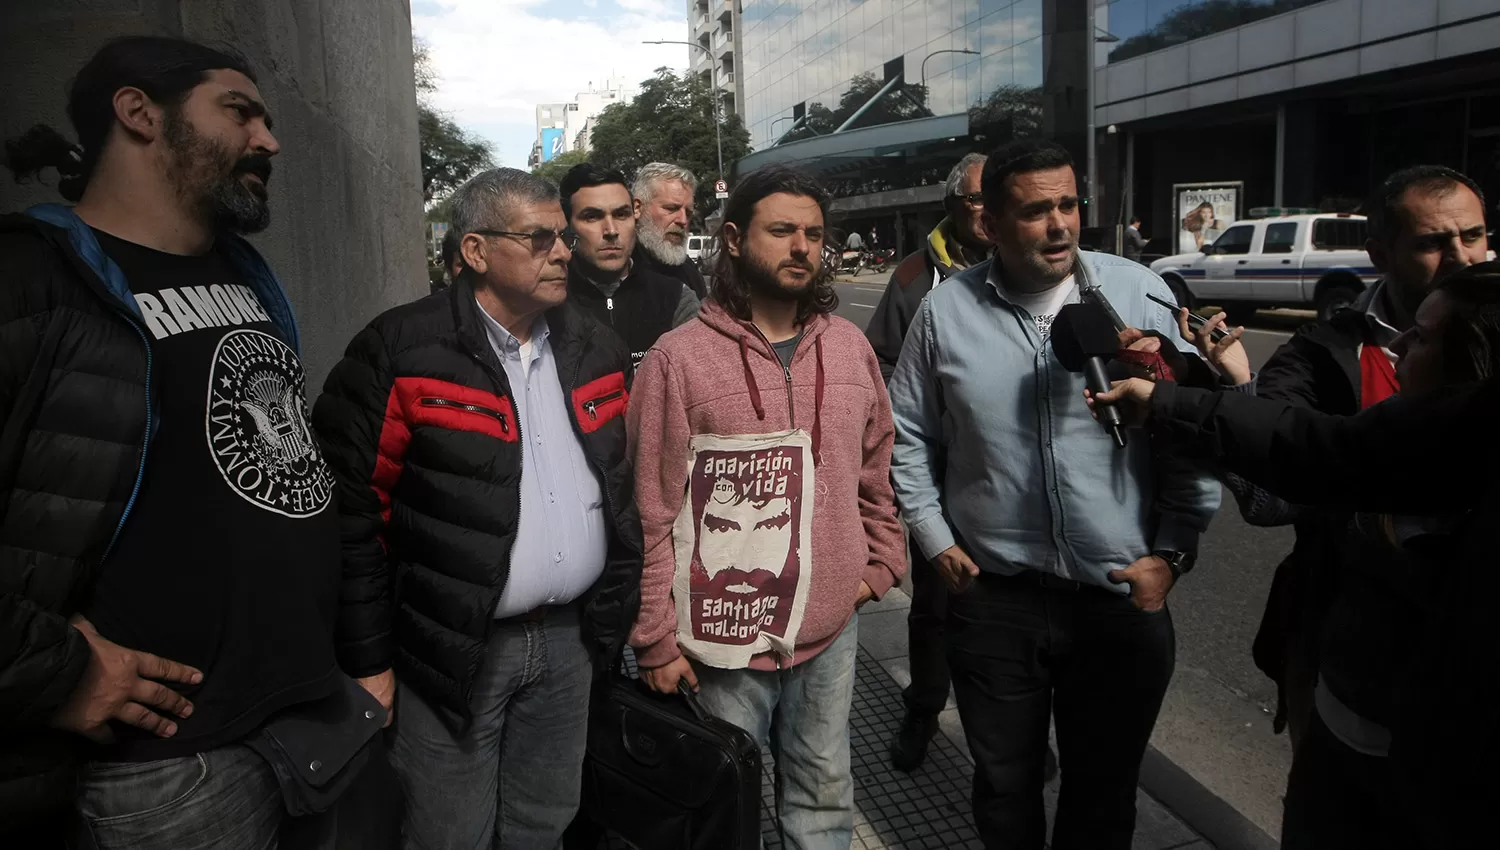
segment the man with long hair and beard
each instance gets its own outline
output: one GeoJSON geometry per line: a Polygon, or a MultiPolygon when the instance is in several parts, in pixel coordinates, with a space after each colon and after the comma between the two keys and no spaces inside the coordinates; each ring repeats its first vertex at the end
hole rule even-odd
{"type": "Polygon", "coordinates": [[[727,202],[711,296],[695,320],[662,336],[639,367],[627,416],[645,546],[640,613],[630,639],[648,686],[672,694],[685,679],[712,713],[749,731],[764,750],[771,747],[786,790],[778,812],[791,845],[816,850],[849,847],[854,817],[848,722],[854,680],[858,606],[887,592],[905,571],[905,545],[895,510],[888,463],[895,433],[879,364],[860,329],[830,313],[837,305],[825,228],[829,197],[812,179],[790,170],[773,166],[745,176],[727,202]]]}
{"type": "MultiPolygon", "coordinates": [[[[339,517],[329,508],[333,477],[308,426],[298,332],[287,297],[262,257],[240,236],[268,226],[270,162],[280,149],[252,70],[237,56],[179,39],[135,37],[109,43],[77,74],[67,108],[79,145],[42,125],[6,145],[7,162],[20,178],[56,168],[60,192],[77,206],[43,205],[0,218],[0,328],[0,585],[0,832],[22,830],[13,846],[51,846],[70,804],[88,845],[103,848],[249,848],[327,832],[328,818],[289,818],[277,774],[307,765],[273,765],[253,748],[284,721],[313,710],[347,723],[350,735],[374,736],[385,717],[376,701],[340,672],[333,638],[340,599],[339,517]]],[[[345,764],[326,756],[329,774],[345,764]]]]}

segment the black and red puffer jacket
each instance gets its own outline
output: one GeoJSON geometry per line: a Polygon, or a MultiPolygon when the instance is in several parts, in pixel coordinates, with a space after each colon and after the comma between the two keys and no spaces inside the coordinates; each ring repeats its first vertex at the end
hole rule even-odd
{"type": "MultiPolygon", "coordinates": [[[[337,478],[345,572],[337,640],[341,666],[353,677],[370,676],[394,667],[399,681],[468,722],[470,693],[492,628],[494,610],[510,574],[510,553],[519,521],[522,450],[518,423],[505,371],[489,343],[471,284],[462,280],[450,288],[382,314],[356,336],[329,377],[313,413],[314,424],[337,478]]],[[[606,570],[580,602],[585,642],[601,670],[616,659],[638,609],[643,544],[626,449],[625,415],[631,358],[621,342],[594,319],[567,303],[545,314],[559,374],[572,407],[574,431],[601,479],[610,533],[606,570]]]]}

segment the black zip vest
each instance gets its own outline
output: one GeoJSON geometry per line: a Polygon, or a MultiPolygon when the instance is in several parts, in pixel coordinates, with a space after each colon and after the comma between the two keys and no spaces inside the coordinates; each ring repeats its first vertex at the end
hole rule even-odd
{"type": "Polygon", "coordinates": [[[672,329],[674,318],[684,285],[676,279],[659,274],[636,262],[630,274],[612,296],[606,296],[579,272],[576,265],[569,268],[569,298],[576,305],[614,331],[625,343],[630,352],[633,367],[638,365],[659,337],[672,329]]]}

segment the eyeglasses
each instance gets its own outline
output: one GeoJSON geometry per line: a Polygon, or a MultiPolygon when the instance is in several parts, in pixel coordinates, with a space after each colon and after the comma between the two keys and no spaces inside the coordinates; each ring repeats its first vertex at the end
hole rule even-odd
{"type": "Polygon", "coordinates": [[[974,192],[976,193],[961,194],[955,195],[967,204],[971,209],[978,210],[982,209],[984,205],[982,192],[974,192]]]}
{"type": "Polygon", "coordinates": [[[549,253],[560,238],[570,251],[576,248],[579,238],[578,234],[570,228],[560,230],[540,229],[530,232],[518,232],[483,229],[476,229],[468,232],[485,236],[508,237],[529,240],[533,254],[542,254],[549,253]]]}

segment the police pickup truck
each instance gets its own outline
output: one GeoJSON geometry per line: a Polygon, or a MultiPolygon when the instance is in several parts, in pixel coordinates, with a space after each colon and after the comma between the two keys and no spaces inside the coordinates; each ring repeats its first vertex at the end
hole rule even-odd
{"type": "Polygon", "coordinates": [[[1364,248],[1367,227],[1363,216],[1336,214],[1295,215],[1237,221],[1200,252],[1165,257],[1151,263],[1150,268],[1164,278],[1184,306],[1201,303],[1224,307],[1231,323],[1239,324],[1260,308],[1314,308],[1324,320],[1340,308],[1350,305],[1379,276],[1364,248]]]}

